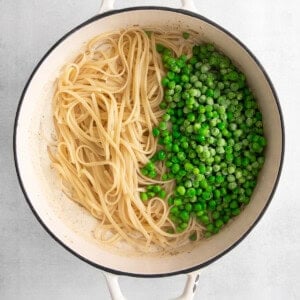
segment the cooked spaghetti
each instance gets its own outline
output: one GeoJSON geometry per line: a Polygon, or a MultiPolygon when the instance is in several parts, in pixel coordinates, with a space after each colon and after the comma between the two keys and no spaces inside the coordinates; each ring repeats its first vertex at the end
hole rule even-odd
{"type": "Polygon", "coordinates": [[[190,219],[187,230],[176,234],[175,226],[169,217],[169,207],[167,201],[155,196],[145,202],[141,201],[140,194],[147,186],[155,183],[161,185],[167,193],[167,198],[173,192],[174,180],[162,181],[161,176],[166,169],[163,163],[157,164],[157,176],[154,180],[146,177],[140,171],[159,148],[157,141],[151,134],[164,112],[158,107],[163,98],[163,89],[161,82],[163,67],[160,56],[155,49],[158,43],[170,49],[178,56],[184,54],[190,57],[195,40],[192,32],[189,40],[183,39],[181,31],[167,32],[160,30],[152,30],[150,35],[139,27],[134,27],[102,34],[88,42],[83,52],[71,63],[64,67],[58,79],[53,104],[54,121],[56,136],[55,146],[48,148],[53,167],[60,173],[64,190],[69,197],[81,205],[99,220],[99,230],[94,231],[100,242],[118,245],[122,240],[146,253],[154,245],[156,249],[167,250],[186,243],[192,233],[200,237],[204,228],[194,219],[190,219]]]}

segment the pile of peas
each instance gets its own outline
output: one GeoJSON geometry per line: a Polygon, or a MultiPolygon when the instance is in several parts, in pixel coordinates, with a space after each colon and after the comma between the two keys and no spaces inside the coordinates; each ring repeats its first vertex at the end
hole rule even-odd
{"type": "MultiPolygon", "coordinates": [[[[176,183],[175,191],[167,200],[170,207],[170,218],[176,225],[176,231],[181,232],[186,229],[191,218],[195,218],[206,228],[205,238],[215,234],[232,218],[240,214],[241,209],[249,203],[251,195],[256,184],[257,176],[264,162],[264,156],[263,152],[266,145],[266,140],[263,133],[262,115],[251,91],[247,85],[245,75],[238,70],[226,56],[216,50],[212,44],[201,44],[193,47],[193,55],[188,59],[184,54],[176,58],[172,52],[160,44],[156,44],[157,51],[161,54],[163,63],[166,70],[166,75],[161,82],[164,88],[164,98],[159,107],[165,112],[158,126],[153,129],[152,135],[158,138],[160,149],[141,170],[144,175],[153,178],[157,177],[155,162],[164,161],[168,171],[162,175],[162,180],[174,179],[176,183]]],[[[150,185],[145,192],[141,192],[141,198],[144,202],[154,196],[166,198],[166,192],[158,185],[150,185]]],[[[196,239],[192,234],[190,240],[196,239]]]]}

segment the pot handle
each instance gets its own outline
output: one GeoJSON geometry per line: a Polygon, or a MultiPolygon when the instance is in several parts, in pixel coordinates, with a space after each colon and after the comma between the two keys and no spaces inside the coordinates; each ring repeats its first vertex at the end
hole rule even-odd
{"type": "MultiPolygon", "coordinates": [[[[191,300],[195,297],[194,296],[199,280],[199,270],[187,274],[187,278],[183,293],[178,297],[172,300],[191,300]]],[[[118,280],[118,276],[110,273],[104,272],[103,272],[106,279],[106,280],[111,297],[112,300],[125,300],[127,299],[123,296],[118,280]]]]}
{"type": "MultiPolygon", "coordinates": [[[[113,10],[114,8],[114,6],[115,0],[103,0],[100,8],[99,13],[103,13],[107,11],[113,10]]],[[[191,12],[196,12],[197,10],[197,9],[194,3],[194,0],[181,0],[182,6],[179,8],[186,10],[193,11],[191,12]]]]}

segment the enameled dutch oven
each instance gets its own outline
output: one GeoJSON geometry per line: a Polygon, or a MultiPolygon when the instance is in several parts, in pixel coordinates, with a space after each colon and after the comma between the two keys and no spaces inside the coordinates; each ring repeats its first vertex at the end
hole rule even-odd
{"type": "Polygon", "coordinates": [[[26,85],[20,100],[15,120],[14,143],[15,162],[20,184],[29,205],[40,223],[54,239],[73,254],[105,272],[109,288],[113,299],[124,299],[118,284],[117,275],[124,275],[140,277],[159,277],[180,274],[189,274],[185,289],[180,299],[192,299],[199,277],[198,273],[199,269],[218,259],[229,251],[245,238],[262,216],[269,204],[277,186],[282,166],[284,149],[284,137],[283,120],[278,99],[272,83],[262,66],[248,48],[229,32],[213,22],[196,13],[193,1],[182,0],[182,8],[178,9],[162,7],[136,7],[118,10],[113,10],[113,0],[104,0],[99,14],[88,20],[67,33],[48,51],[35,68],[26,85]],[[86,41],[101,33],[126,27],[130,25],[163,27],[168,26],[198,31],[200,39],[214,44],[234,62],[247,77],[249,85],[255,94],[262,113],[265,133],[268,143],[265,153],[266,160],[260,175],[250,203],[233,222],[229,224],[218,234],[200,243],[197,247],[180,252],[176,255],[163,256],[143,255],[125,255],[100,246],[92,234],[96,221],[80,207],[65,197],[60,188],[58,177],[51,168],[47,152],[47,146],[53,133],[51,101],[54,90],[54,82],[61,68],[66,62],[71,61],[80,50],[86,41]]]}

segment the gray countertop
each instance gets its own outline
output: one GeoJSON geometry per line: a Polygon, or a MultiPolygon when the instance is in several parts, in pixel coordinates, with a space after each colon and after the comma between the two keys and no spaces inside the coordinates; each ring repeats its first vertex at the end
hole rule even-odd
{"type": "MultiPolygon", "coordinates": [[[[195,299],[210,300],[237,299],[300,299],[300,194],[298,189],[300,181],[300,101],[299,97],[300,83],[300,7],[297,0],[254,0],[250,1],[228,0],[201,0],[196,3],[200,13],[223,26],[237,36],[254,52],[268,72],[277,90],[285,116],[286,136],[286,155],[284,168],[279,186],[271,204],[264,217],[246,239],[237,247],[221,259],[203,270],[195,299]]],[[[0,299],[109,299],[109,294],[103,277],[100,271],[86,264],[72,255],[51,239],[33,216],[18,185],[13,161],[12,142],[14,116],[22,90],[33,68],[45,52],[66,32],[95,14],[101,5],[99,0],[80,1],[76,0],[59,1],[55,0],[20,0],[16,1],[0,0],[0,7],[0,138],[0,272],[0,299]]],[[[184,276],[176,276],[171,278],[155,279],[140,279],[125,277],[121,279],[121,285],[128,299],[168,299],[179,294],[183,288],[184,276]]],[[[119,0],[116,7],[123,7],[146,4],[160,5],[162,1],[131,1],[119,0]]],[[[163,1],[164,5],[179,6],[179,1],[163,1]]]]}

